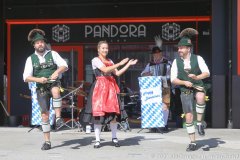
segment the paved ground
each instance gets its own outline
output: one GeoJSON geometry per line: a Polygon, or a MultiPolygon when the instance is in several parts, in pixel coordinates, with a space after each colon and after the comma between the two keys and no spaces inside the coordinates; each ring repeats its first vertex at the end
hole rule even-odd
{"type": "Polygon", "coordinates": [[[174,160],[178,159],[205,160],[231,160],[240,159],[240,130],[234,129],[206,129],[206,137],[197,137],[199,145],[198,150],[190,153],[184,150],[189,142],[185,129],[180,129],[174,128],[168,133],[163,134],[157,133],[150,133],[148,129],[144,129],[138,134],[139,128],[135,128],[130,132],[119,131],[118,136],[121,146],[120,148],[113,147],[111,143],[111,132],[102,132],[101,137],[102,143],[102,147],[98,149],[93,149],[94,139],[94,133],[88,134],[84,132],[79,132],[75,129],[60,130],[51,134],[52,144],[52,149],[47,151],[41,151],[41,147],[43,140],[43,133],[38,129],[34,129],[29,133],[30,128],[22,127],[2,127],[0,130],[0,160],[75,160],[79,159],[84,160],[98,160],[102,159],[113,160],[143,160],[158,159],[174,160]]]}

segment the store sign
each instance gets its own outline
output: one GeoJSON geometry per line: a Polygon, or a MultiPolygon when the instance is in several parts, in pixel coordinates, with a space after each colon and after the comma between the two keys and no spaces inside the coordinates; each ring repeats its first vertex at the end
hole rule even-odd
{"type": "MultiPolygon", "coordinates": [[[[150,43],[154,44],[155,37],[160,37],[165,44],[169,42],[170,43],[178,43],[179,35],[182,29],[191,27],[192,28],[196,28],[196,22],[165,22],[163,23],[90,23],[82,24],[84,23],[76,24],[46,24],[41,25],[41,29],[43,29],[46,33],[46,37],[50,43],[56,43],[60,44],[65,43],[96,43],[102,40],[106,40],[110,43],[130,43],[143,42],[150,43]]],[[[208,36],[204,36],[210,33],[206,32],[209,30],[209,22],[198,22],[198,28],[199,32],[204,34],[199,34],[199,38],[208,36]]],[[[34,24],[32,27],[26,28],[26,32],[17,32],[19,39],[25,35],[30,29],[28,28],[35,28],[34,24]]],[[[16,39],[16,35],[14,38],[16,39]]]]}
{"type": "Polygon", "coordinates": [[[145,38],[146,36],[146,26],[142,24],[136,25],[132,24],[116,25],[111,24],[107,25],[85,25],[85,38],[145,38]]]}
{"type": "Polygon", "coordinates": [[[181,28],[181,26],[179,24],[175,23],[164,23],[166,24],[162,25],[162,38],[168,41],[172,41],[170,40],[174,41],[178,39],[179,37],[180,32],[181,28]]]}
{"type": "Polygon", "coordinates": [[[70,38],[70,28],[66,25],[57,25],[53,27],[52,30],[52,39],[57,42],[65,42],[69,40],[70,38]]]}

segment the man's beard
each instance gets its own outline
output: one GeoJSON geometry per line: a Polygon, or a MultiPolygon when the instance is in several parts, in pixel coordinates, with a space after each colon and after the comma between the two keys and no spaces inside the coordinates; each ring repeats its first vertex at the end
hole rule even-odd
{"type": "Polygon", "coordinates": [[[38,47],[40,48],[36,48],[36,51],[39,53],[44,53],[45,51],[45,47],[38,47]]]}

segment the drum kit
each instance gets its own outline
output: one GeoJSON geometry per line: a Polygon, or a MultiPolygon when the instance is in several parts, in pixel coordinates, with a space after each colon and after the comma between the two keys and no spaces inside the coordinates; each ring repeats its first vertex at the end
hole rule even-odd
{"type": "MultiPolygon", "coordinates": [[[[83,109],[79,109],[76,105],[78,98],[77,99],[78,96],[85,97],[86,100],[87,98],[87,92],[82,90],[91,86],[91,83],[84,81],[76,81],[74,82],[75,86],[69,86],[65,88],[61,88],[62,102],[62,118],[71,118],[65,122],[55,130],[58,130],[65,126],[69,128],[69,129],[73,129],[77,127],[79,131],[83,131],[85,127],[88,124],[83,124],[81,116],[82,117],[83,116],[84,108],[83,106],[83,109]],[[77,86],[79,87],[74,87],[77,86]],[[71,121],[71,126],[70,124],[71,121]]],[[[141,115],[141,103],[140,96],[138,92],[134,92],[136,93],[120,93],[118,94],[120,98],[121,103],[126,111],[129,119],[137,119],[142,116],[141,115]]],[[[119,123],[120,128],[118,129],[121,129],[125,131],[127,130],[131,131],[131,129],[128,122],[128,119],[123,122],[119,123]]],[[[20,94],[21,98],[31,99],[31,96],[20,94]]]]}
{"type": "Polygon", "coordinates": [[[135,93],[120,93],[118,94],[120,97],[122,107],[123,105],[126,112],[127,112],[128,118],[125,122],[121,122],[119,127],[125,131],[127,130],[131,131],[128,120],[129,120],[133,121],[138,120],[139,117],[141,117],[141,103],[140,96],[138,92],[133,92],[135,93]]]}
{"type": "MultiPolygon", "coordinates": [[[[77,96],[87,97],[88,94],[82,89],[91,86],[91,83],[84,81],[75,81],[74,84],[79,87],[75,87],[71,86],[64,88],[60,87],[62,102],[62,109],[61,116],[64,118],[71,118],[65,122],[60,126],[57,129],[56,127],[56,131],[65,126],[71,129],[78,127],[78,131],[82,131],[82,127],[78,119],[78,114],[79,114],[81,110],[75,105],[77,101],[77,96]],[[68,124],[71,122],[71,125],[68,124]]],[[[19,96],[26,99],[31,99],[32,97],[28,95],[22,94],[19,95],[19,96]]]]}

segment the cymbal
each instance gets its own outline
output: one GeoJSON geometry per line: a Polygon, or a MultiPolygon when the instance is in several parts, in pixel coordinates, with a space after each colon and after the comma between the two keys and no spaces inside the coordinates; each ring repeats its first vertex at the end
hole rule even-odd
{"type": "Polygon", "coordinates": [[[76,87],[70,86],[69,86],[65,89],[68,90],[72,90],[76,89],[76,87]]]}
{"type": "Polygon", "coordinates": [[[130,94],[128,93],[118,93],[118,95],[122,96],[126,96],[130,94]]]}
{"type": "Polygon", "coordinates": [[[129,96],[132,98],[139,97],[139,95],[134,94],[129,96]]]}
{"type": "Polygon", "coordinates": [[[87,93],[81,90],[77,90],[76,94],[80,96],[87,96],[87,93]]]}
{"type": "Polygon", "coordinates": [[[23,94],[20,94],[20,95],[22,98],[31,99],[31,96],[23,94]]]}
{"type": "MultiPolygon", "coordinates": [[[[77,89],[77,87],[69,86],[67,88],[63,88],[68,91],[72,91],[76,89],[77,89]]],[[[79,87],[78,91],[80,89],[79,87]]]]}
{"type": "MultiPolygon", "coordinates": [[[[75,93],[80,96],[87,96],[87,93],[82,90],[78,89],[75,93]]],[[[64,90],[70,91],[70,92],[78,88],[70,86],[68,87],[64,90]]]]}
{"type": "Polygon", "coordinates": [[[89,82],[87,82],[83,80],[78,80],[80,81],[74,81],[74,83],[78,83],[82,84],[82,82],[84,86],[90,86],[92,84],[89,82]]]}
{"type": "Polygon", "coordinates": [[[74,90],[75,89],[77,88],[74,87],[69,87],[65,88],[62,88],[64,92],[65,91],[69,91],[70,92],[74,90]]]}

